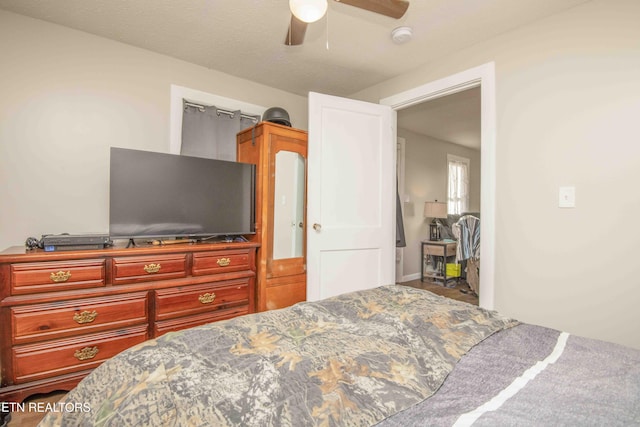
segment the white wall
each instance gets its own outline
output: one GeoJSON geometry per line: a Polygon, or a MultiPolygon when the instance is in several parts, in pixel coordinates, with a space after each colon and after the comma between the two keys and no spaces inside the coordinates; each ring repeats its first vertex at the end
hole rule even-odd
{"type": "Polygon", "coordinates": [[[0,250],[12,245],[22,245],[27,237],[53,233],[108,232],[108,211],[109,147],[114,146],[165,152],[169,151],[170,84],[174,84],[266,107],[277,105],[288,110],[295,127],[307,129],[307,102],[305,98],[147,51],[34,19],[0,11],[0,202],[0,250]]]}
{"type": "Polygon", "coordinates": [[[420,263],[421,241],[428,239],[430,219],[423,218],[424,202],[437,200],[447,202],[447,187],[448,173],[447,154],[452,154],[470,159],[470,200],[469,211],[480,211],[480,152],[475,150],[451,143],[411,132],[404,129],[398,129],[398,135],[406,139],[405,168],[405,189],[404,194],[410,197],[410,202],[403,202],[403,215],[406,241],[407,245],[403,253],[403,276],[408,276],[412,279],[420,276],[420,263]]]}
{"type": "Polygon", "coordinates": [[[595,0],[461,51],[456,52],[404,75],[354,95],[358,98],[374,101],[494,60],[496,69],[497,156],[495,308],[521,320],[640,348],[640,309],[640,277],[636,266],[640,255],[640,228],[635,225],[640,206],[640,195],[633,185],[640,180],[640,14],[640,2],[636,0],[595,0]],[[577,203],[574,209],[558,209],[558,187],[576,185],[577,203]]]}

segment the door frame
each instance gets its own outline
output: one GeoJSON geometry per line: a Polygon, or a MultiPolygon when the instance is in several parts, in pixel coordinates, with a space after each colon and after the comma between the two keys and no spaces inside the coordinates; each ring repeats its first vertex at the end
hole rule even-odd
{"type": "Polygon", "coordinates": [[[493,311],[495,302],[495,263],[496,183],[496,111],[495,88],[495,62],[490,62],[393,95],[380,100],[380,104],[389,105],[393,110],[398,111],[416,104],[449,95],[479,86],[481,90],[481,212],[482,229],[480,268],[480,278],[481,290],[479,296],[479,306],[493,311]]]}
{"type": "MultiPolygon", "coordinates": [[[[396,161],[397,169],[396,173],[398,182],[398,197],[400,198],[401,212],[404,217],[405,193],[405,161],[406,139],[402,137],[396,137],[397,143],[397,156],[396,161]]],[[[404,247],[396,247],[396,268],[395,277],[396,283],[400,283],[403,281],[404,273],[404,269],[403,265],[404,261],[404,247]]],[[[396,222],[400,221],[404,221],[404,218],[396,218],[396,222]]]]}

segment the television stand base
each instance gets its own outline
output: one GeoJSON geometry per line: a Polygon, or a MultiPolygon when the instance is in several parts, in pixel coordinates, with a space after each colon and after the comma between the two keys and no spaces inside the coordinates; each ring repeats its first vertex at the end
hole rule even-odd
{"type": "Polygon", "coordinates": [[[198,241],[194,239],[176,239],[174,240],[153,240],[152,243],[154,246],[163,245],[181,244],[188,243],[195,243],[198,241]]]}

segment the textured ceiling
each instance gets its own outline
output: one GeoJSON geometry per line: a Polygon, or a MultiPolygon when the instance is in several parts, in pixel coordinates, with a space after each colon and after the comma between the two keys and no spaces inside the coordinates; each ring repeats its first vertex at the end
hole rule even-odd
{"type": "Polygon", "coordinates": [[[478,87],[415,105],[398,112],[398,128],[408,130],[418,134],[425,135],[441,140],[455,143],[470,148],[480,150],[481,113],[480,96],[480,88],[478,87]]]}
{"type": "Polygon", "coordinates": [[[44,20],[156,52],[304,96],[310,91],[340,96],[346,96],[411,70],[444,55],[587,1],[581,0],[412,0],[405,17],[397,20],[329,0],[329,9],[326,17],[308,27],[304,44],[300,46],[284,46],[290,16],[287,0],[0,0],[1,9],[44,20]],[[389,34],[398,26],[413,27],[413,39],[406,44],[395,45],[389,34]]]}
{"type": "Polygon", "coordinates": [[[160,53],[305,96],[310,91],[345,96],[415,68],[451,51],[457,50],[586,1],[577,0],[412,0],[405,17],[397,20],[331,1],[327,18],[310,25],[303,46],[287,46],[283,44],[290,17],[288,0],[0,0],[0,8],[59,24],[160,53]],[[414,40],[402,46],[391,42],[390,32],[401,24],[413,27],[414,40]]]}

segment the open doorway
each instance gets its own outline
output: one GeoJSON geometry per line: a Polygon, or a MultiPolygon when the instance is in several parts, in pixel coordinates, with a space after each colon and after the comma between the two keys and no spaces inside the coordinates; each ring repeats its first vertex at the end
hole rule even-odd
{"type": "Polygon", "coordinates": [[[468,219],[458,222],[463,216],[470,215],[480,220],[481,184],[481,128],[480,87],[473,87],[465,90],[416,104],[397,112],[397,127],[398,139],[404,142],[405,160],[398,158],[398,166],[402,167],[403,183],[403,216],[407,246],[402,249],[402,276],[398,281],[412,286],[423,287],[445,296],[477,304],[478,277],[476,268],[463,260],[458,268],[454,248],[460,243],[455,231],[456,227],[467,227],[468,219]],[[433,202],[440,202],[439,206],[446,208],[446,217],[436,219],[429,216],[426,212],[433,202]],[[432,250],[439,251],[446,242],[450,242],[446,268],[442,257],[429,255],[432,250]],[[430,240],[430,223],[438,221],[438,232],[440,239],[436,244],[430,240]],[[448,281],[443,278],[443,270],[447,271],[448,281]]]}
{"type": "MultiPolygon", "coordinates": [[[[475,88],[480,91],[480,138],[481,142],[480,153],[480,215],[482,219],[482,238],[480,246],[481,257],[480,278],[481,287],[479,305],[488,309],[493,309],[494,305],[495,238],[495,69],[493,63],[488,63],[409,90],[381,100],[382,104],[389,105],[400,114],[404,110],[416,105],[475,88]]],[[[426,200],[408,200],[404,194],[406,215],[413,215],[419,219],[424,215],[420,204],[426,200]]],[[[415,264],[420,268],[420,255],[415,264]]],[[[409,189],[405,186],[405,192],[409,189]]]]}

